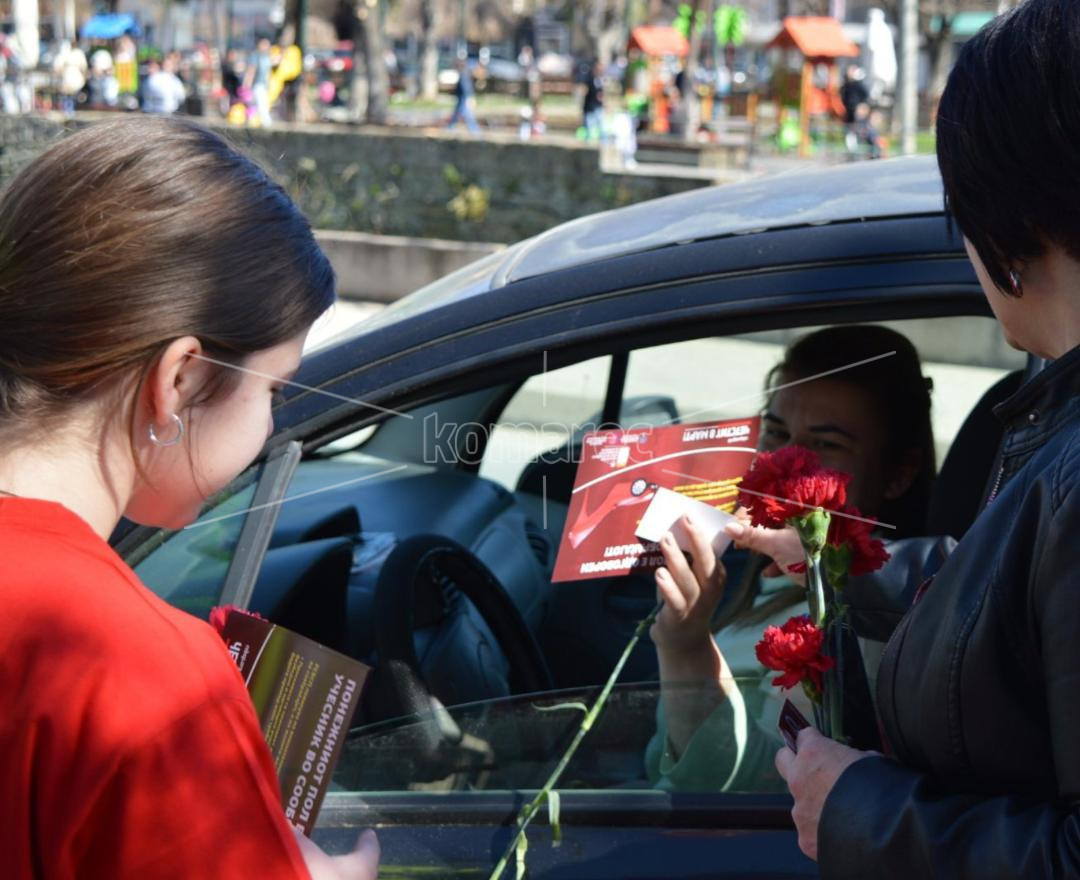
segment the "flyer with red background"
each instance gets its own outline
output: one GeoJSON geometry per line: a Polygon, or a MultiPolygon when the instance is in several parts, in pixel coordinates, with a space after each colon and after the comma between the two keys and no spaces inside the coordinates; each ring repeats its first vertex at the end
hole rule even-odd
{"type": "Polygon", "coordinates": [[[635,535],[640,521],[659,488],[667,489],[730,513],[734,509],[739,483],[751,464],[758,441],[759,417],[726,421],[586,433],[552,579],[556,582],[581,580],[653,570],[664,563],[654,543],[640,541],[635,535]]]}

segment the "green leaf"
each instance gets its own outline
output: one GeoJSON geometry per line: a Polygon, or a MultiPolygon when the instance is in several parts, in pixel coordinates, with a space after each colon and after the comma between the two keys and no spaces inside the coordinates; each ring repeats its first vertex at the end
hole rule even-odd
{"type": "Polygon", "coordinates": [[[573,702],[562,703],[550,706],[533,706],[537,711],[544,712],[551,712],[569,709],[575,709],[580,711],[584,714],[588,714],[589,708],[584,702],[577,701],[573,702]]]}
{"type": "Polygon", "coordinates": [[[553,839],[553,846],[558,847],[561,843],[562,838],[560,822],[560,799],[559,792],[555,790],[549,790],[547,793],[547,802],[549,817],[549,823],[552,829],[553,839]]]}
{"type": "Polygon", "coordinates": [[[718,44],[740,46],[745,40],[745,36],[747,16],[746,11],[741,7],[729,5],[721,5],[716,10],[714,16],[714,30],[718,44]]]}
{"type": "Polygon", "coordinates": [[[834,590],[841,590],[845,587],[850,566],[851,558],[851,549],[845,544],[839,547],[828,545],[822,551],[822,563],[825,575],[834,590]]]}
{"type": "Polygon", "coordinates": [[[690,29],[690,20],[692,11],[690,6],[686,4],[680,4],[677,10],[678,14],[672,26],[685,38],[688,38],[690,29]]]}
{"type": "Polygon", "coordinates": [[[830,514],[826,510],[819,508],[809,512],[803,516],[790,518],[789,523],[796,529],[807,557],[818,560],[826,543],[830,519],[830,514]]]}
{"type": "Polygon", "coordinates": [[[526,869],[526,855],[528,847],[527,836],[523,833],[518,839],[515,854],[515,863],[516,867],[515,880],[521,880],[525,877],[526,869]]]}

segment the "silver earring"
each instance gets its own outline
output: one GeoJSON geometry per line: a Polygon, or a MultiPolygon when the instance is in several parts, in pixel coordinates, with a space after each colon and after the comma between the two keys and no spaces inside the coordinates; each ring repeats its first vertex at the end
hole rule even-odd
{"type": "Polygon", "coordinates": [[[1010,269],[1008,273],[1011,288],[1011,295],[1016,298],[1021,298],[1023,294],[1022,280],[1019,272],[1014,269],[1010,269]]]}
{"type": "Polygon", "coordinates": [[[149,426],[149,438],[153,444],[163,447],[168,447],[173,446],[179,443],[183,437],[184,433],[184,425],[180,417],[176,413],[172,413],[171,418],[177,427],[177,432],[175,437],[167,441],[161,440],[156,434],[154,424],[151,422],[149,426]]]}

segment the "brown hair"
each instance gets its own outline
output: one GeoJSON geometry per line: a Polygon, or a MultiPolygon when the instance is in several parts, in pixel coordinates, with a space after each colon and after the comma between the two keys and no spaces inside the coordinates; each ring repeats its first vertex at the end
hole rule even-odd
{"type": "MultiPolygon", "coordinates": [[[[880,510],[874,512],[879,521],[896,526],[888,532],[891,539],[922,535],[936,472],[935,450],[931,418],[932,381],[923,375],[917,350],[905,336],[886,327],[875,325],[846,325],[826,328],[799,338],[786,349],[783,359],[769,371],[765,385],[770,393],[782,383],[802,380],[836,370],[830,379],[862,390],[872,402],[886,439],[881,466],[888,469],[897,465],[911,448],[919,451],[920,468],[908,489],[898,498],[884,500],[880,510]],[[845,370],[852,364],[890,353],[894,354],[845,370]]],[[[770,561],[751,553],[738,584],[716,619],[716,630],[734,622],[743,626],[759,624],[805,597],[805,589],[799,585],[781,589],[766,601],[754,606],[760,590],[760,574],[770,561]]]]}
{"type": "MultiPolygon", "coordinates": [[[[334,300],[334,275],[330,264],[315,242],[309,224],[284,191],[261,168],[218,135],[190,122],[169,118],[129,117],[83,129],[52,146],[23,169],[0,197],[0,442],[30,440],[63,419],[72,407],[112,390],[125,394],[138,385],[170,341],[188,334],[199,338],[207,356],[231,364],[286,341],[306,329],[334,300]]],[[[236,387],[237,371],[218,367],[200,396],[199,403],[236,387]]]]}

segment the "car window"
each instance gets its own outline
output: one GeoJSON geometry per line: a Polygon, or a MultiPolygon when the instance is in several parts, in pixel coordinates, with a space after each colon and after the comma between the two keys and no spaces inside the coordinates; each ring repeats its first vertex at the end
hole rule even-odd
{"type": "MultiPolygon", "coordinates": [[[[911,341],[919,354],[924,374],[933,380],[931,416],[939,467],[965,419],[985,392],[1006,374],[1025,368],[1026,354],[1010,347],[1005,341],[999,323],[989,316],[956,316],[879,322],[902,334],[911,341]]],[[[785,346],[798,337],[821,328],[808,327],[753,335],[745,338],[754,345],[771,348],[777,361],[785,346]]]]}
{"type": "MultiPolygon", "coordinates": [[[[742,417],[760,412],[766,400],[762,392],[768,372],[781,360],[786,344],[821,327],[804,327],[736,336],[693,339],[634,350],[630,353],[620,417],[623,426],[687,423],[742,417]]],[[[965,316],[881,322],[911,339],[921,357],[924,374],[933,380],[932,419],[939,465],[967,415],[986,390],[1007,373],[1024,368],[1025,355],[1006,345],[997,322],[989,317],[965,316]]],[[[513,491],[528,462],[541,452],[558,448],[582,421],[599,414],[605,394],[608,359],[595,359],[529,378],[509,402],[492,435],[479,472],[513,491]]]]}
{"type": "Polygon", "coordinates": [[[210,505],[194,523],[176,532],[162,532],[160,544],[133,567],[144,584],[169,603],[205,620],[211,608],[218,603],[246,516],[254,495],[261,465],[239,476],[223,499],[210,505]]]}
{"type": "Polygon", "coordinates": [[[526,465],[540,454],[557,450],[579,438],[581,434],[598,426],[605,397],[611,362],[609,355],[538,374],[527,379],[513,396],[490,433],[479,471],[481,475],[513,490],[526,465]]]}
{"type": "MultiPolygon", "coordinates": [[[[769,370],[781,360],[786,344],[819,328],[815,326],[741,336],[691,340],[636,350],[630,354],[624,400],[668,396],[683,423],[745,416],[760,411],[766,400],[762,393],[769,370]]],[[[1006,345],[997,322],[991,318],[966,316],[883,322],[912,341],[920,355],[924,374],[933,380],[931,416],[939,465],[970,410],[988,388],[1012,370],[1023,369],[1026,356],[1006,345]]]]}
{"type": "MultiPolygon", "coordinates": [[[[580,688],[449,707],[427,715],[354,727],[334,776],[334,789],[341,792],[412,791],[486,791],[541,788],[566,751],[596,693],[596,688],[580,688]]],[[[630,683],[614,687],[596,724],[582,741],[558,783],[558,789],[602,789],[748,793],[782,792],[786,789],[773,764],[774,753],[783,743],[775,723],[786,695],[757,675],[735,679],[739,711],[720,706],[703,730],[676,759],[658,723],[659,687],[655,682],[630,683]]],[[[701,688],[687,684],[680,689],[688,694],[701,688]]]]}
{"type": "MultiPolygon", "coordinates": [[[[523,697],[499,697],[447,707],[420,719],[360,719],[335,775],[335,791],[343,796],[356,792],[521,790],[540,786],[570,741],[583,713],[634,627],[655,603],[655,587],[645,579],[614,578],[608,583],[550,584],[550,566],[561,529],[557,503],[527,509],[518,486],[527,467],[540,453],[564,448],[600,420],[613,360],[606,355],[534,375],[514,391],[489,436],[477,474],[448,460],[429,461],[426,427],[438,415],[438,438],[448,434],[442,422],[487,424],[489,407],[509,394],[513,377],[498,375],[500,384],[430,404],[410,422],[389,420],[360,447],[302,463],[291,491],[315,521],[338,522],[330,515],[355,506],[357,527],[294,540],[352,542],[353,564],[346,584],[323,582],[323,568],[307,566],[327,589],[345,589],[350,654],[371,662],[372,605],[377,573],[364,560],[384,560],[386,548],[419,531],[448,535],[471,549],[495,574],[534,631],[557,682],[555,691],[523,697]]],[[[763,624],[724,634],[725,653],[751,658],[735,669],[741,711],[713,713],[709,727],[680,755],[673,754],[658,724],[659,697],[654,646],[641,642],[609,706],[569,766],[560,788],[588,790],[772,793],[784,790],[771,761],[779,742],[775,722],[781,696],[752,658],[763,624]]],[[[815,328],[807,327],[774,332],[689,340],[630,351],[619,419],[626,425],[713,420],[756,413],[762,408],[764,379],[791,340],[815,328]]],[[[1001,376],[1024,365],[1024,357],[1008,348],[990,318],[953,317],[889,323],[914,342],[934,383],[933,418],[940,460],[974,403],[1001,376]]],[[[166,600],[203,618],[219,598],[255,488],[252,477],[188,528],[171,534],[135,566],[140,578],[166,600]]],[[[422,663],[439,656],[441,633],[420,652],[422,663]]],[[[735,563],[725,557],[733,584],[740,575],[735,563]]],[[[424,608],[425,613],[438,618],[439,608],[424,608]]],[[[547,472],[549,488],[558,473],[547,472]]]]}

